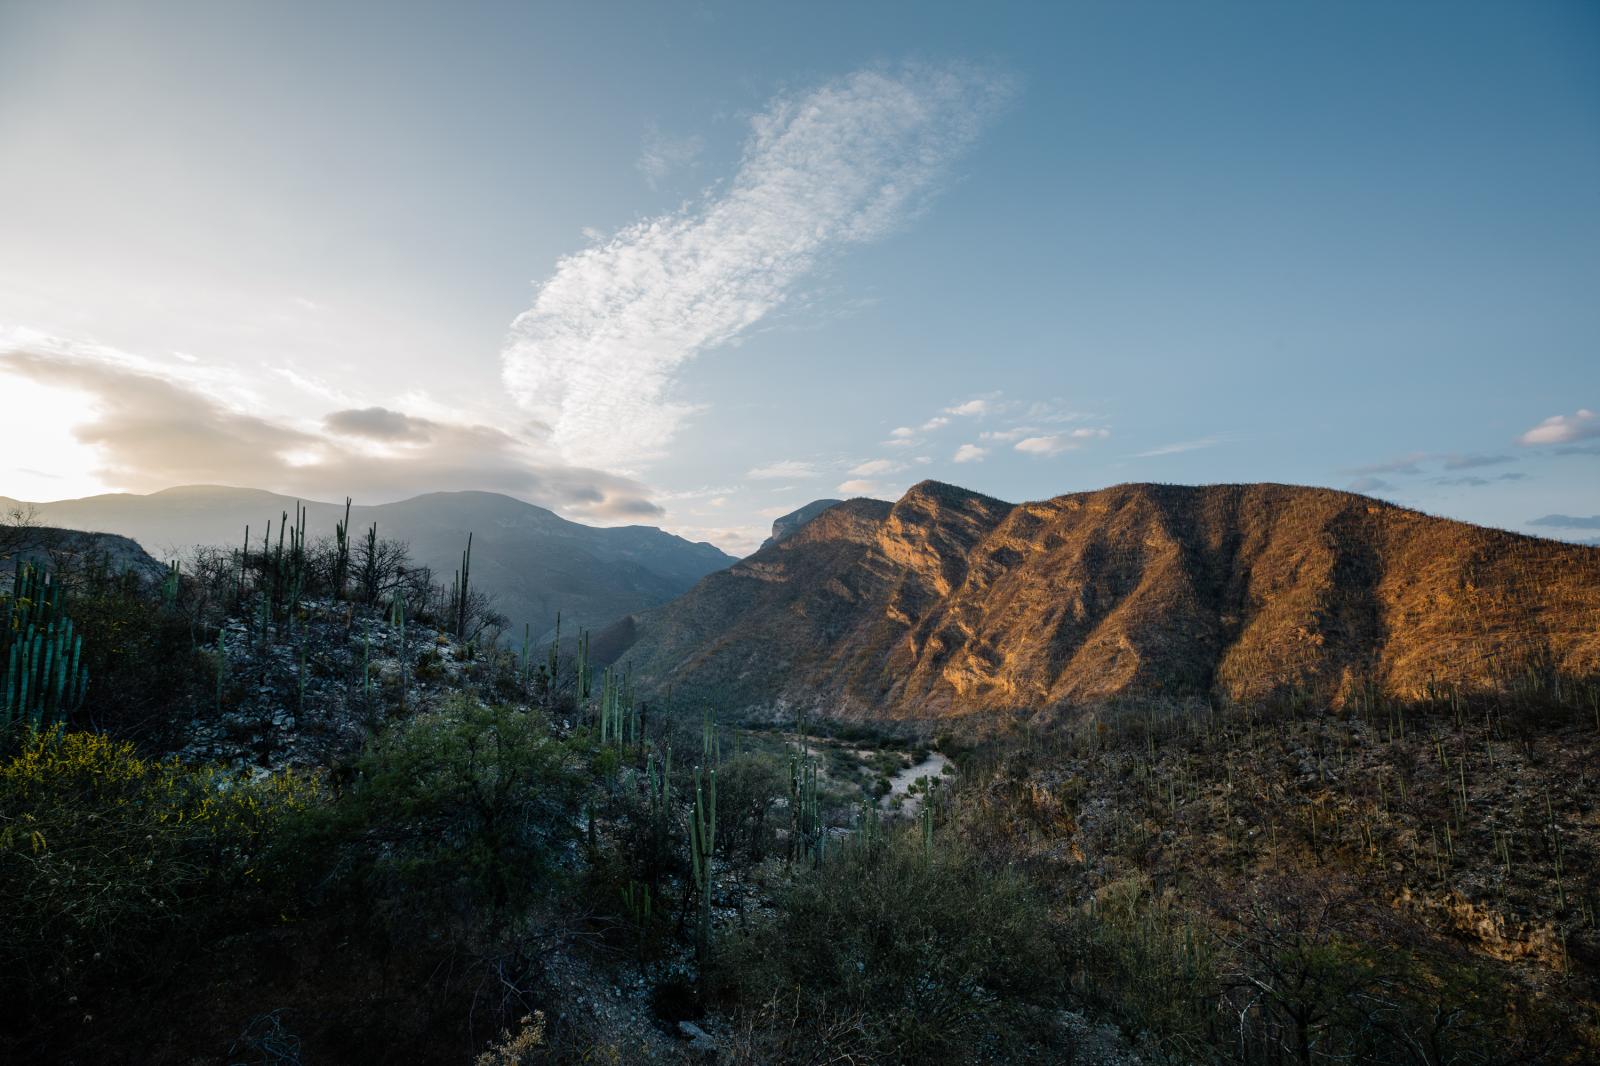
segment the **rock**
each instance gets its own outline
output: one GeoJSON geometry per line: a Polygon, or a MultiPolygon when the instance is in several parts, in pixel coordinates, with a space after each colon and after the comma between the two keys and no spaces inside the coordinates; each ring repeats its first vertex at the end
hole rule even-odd
{"type": "Polygon", "coordinates": [[[700,1054],[715,1055],[718,1049],[717,1041],[698,1026],[688,1021],[679,1021],[678,1028],[680,1036],[689,1041],[689,1050],[700,1054]]]}

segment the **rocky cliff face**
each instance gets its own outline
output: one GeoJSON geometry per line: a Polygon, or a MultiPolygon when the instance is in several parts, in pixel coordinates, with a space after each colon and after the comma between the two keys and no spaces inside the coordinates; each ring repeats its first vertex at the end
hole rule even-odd
{"type": "Polygon", "coordinates": [[[820,499],[811,502],[773,521],[770,535],[760,547],[765,548],[787,538],[803,526],[825,511],[842,501],[835,499],[820,499]]]}
{"type": "Polygon", "coordinates": [[[1304,693],[1338,701],[1369,685],[1395,695],[1417,695],[1431,684],[1491,685],[1531,675],[1576,678],[1600,674],[1600,550],[1472,527],[1343,492],[1269,484],[1193,487],[1128,485],[1014,505],[941,483],[923,482],[893,505],[859,498],[836,505],[671,603],[638,616],[624,658],[644,685],[738,711],[801,706],[840,715],[927,716],[1096,702],[1123,695],[1257,699],[1304,693]]]}

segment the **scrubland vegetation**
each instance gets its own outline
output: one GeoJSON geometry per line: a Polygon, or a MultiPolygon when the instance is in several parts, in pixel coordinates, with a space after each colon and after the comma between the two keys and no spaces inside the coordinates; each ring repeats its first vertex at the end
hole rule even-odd
{"type": "Polygon", "coordinates": [[[898,1063],[904,1062],[1579,1063],[1600,1054],[1595,780],[1600,688],[1535,672],[1497,692],[1458,693],[1442,682],[1425,700],[1211,706],[1129,701],[1080,710],[927,723],[735,722],[710,707],[639,698],[626,675],[591,666],[586,635],[496,634],[492,606],[474,594],[468,556],[449,586],[407,566],[404,547],[343,530],[319,545],[292,521],[286,534],[160,574],[119,573],[89,557],[55,557],[0,595],[0,618],[22,633],[45,582],[56,619],[71,618],[86,678],[82,692],[29,703],[9,687],[0,785],[0,1058],[44,1062],[898,1063]],[[958,772],[915,785],[916,804],[885,801],[886,783],[934,749],[951,758],[958,772]]]}

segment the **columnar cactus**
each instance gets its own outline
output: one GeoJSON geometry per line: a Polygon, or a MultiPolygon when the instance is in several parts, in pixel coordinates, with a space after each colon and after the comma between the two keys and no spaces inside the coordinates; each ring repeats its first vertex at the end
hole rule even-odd
{"type": "Polygon", "coordinates": [[[8,727],[27,723],[38,729],[58,721],[81,705],[88,682],[88,669],[81,664],[82,642],[65,610],[65,588],[47,573],[23,563],[15,571],[11,595],[0,594],[0,661],[5,663],[4,683],[0,691],[0,723],[8,727]]]}
{"type": "Polygon", "coordinates": [[[715,847],[716,825],[716,769],[710,769],[706,776],[707,782],[703,784],[701,770],[697,767],[695,775],[695,803],[690,825],[690,846],[692,871],[700,902],[696,947],[699,958],[704,962],[710,939],[711,917],[712,863],[715,847]]]}

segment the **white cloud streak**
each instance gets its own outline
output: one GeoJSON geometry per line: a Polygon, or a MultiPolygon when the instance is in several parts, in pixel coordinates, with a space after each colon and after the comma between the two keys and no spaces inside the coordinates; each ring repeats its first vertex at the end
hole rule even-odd
{"type": "Polygon", "coordinates": [[[818,471],[812,463],[799,460],[782,460],[751,469],[747,472],[746,477],[759,480],[812,478],[818,476],[818,471]]]}
{"type": "Polygon", "coordinates": [[[882,237],[926,202],[950,162],[972,143],[986,120],[1011,93],[1008,80],[974,67],[906,65],[895,69],[859,71],[804,94],[780,97],[755,118],[739,169],[730,182],[699,205],[640,222],[600,245],[562,258],[530,308],[516,319],[502,356],[503,376],[512,395],[531,415],[552,426],[552,440],[565,457],[603,466],[625,467],[659,457],[693,406],[671,395],[677,371],[702,351],[730,343],[784,302],[793,287],[832,251],[882,237]]]}
{"type": "Polygon", "coordinates": [[[1180,442],[1160,446],[1136,454],[1135,458],[1147,458],[1164,456],[1209,448],[1221,443],[1221,438],[1215,437],[1209,437],[1195,440],[1180,442]]]}
{"type": "Polygon", "coordinates": [[[1020,440],[1014,446],[1015,450],[1027,454],[1048,457],[1081,447],[1086,441],[1110,437],[1110,431],[1103,428],[1078,428],[1065,433],[1031,437],[1020,440]]]}

